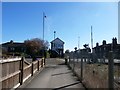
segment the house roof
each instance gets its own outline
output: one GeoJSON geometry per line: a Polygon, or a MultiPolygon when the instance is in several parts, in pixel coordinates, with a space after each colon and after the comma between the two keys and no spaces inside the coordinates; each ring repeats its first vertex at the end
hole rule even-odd
{"type": "Polygon", "coordinates": [[[106,46],[111,46],[111,43],[108,43],[108,44],[96,46],[92,49],[99,47],[104,47],[102,46],[108,47],[106,46]]]}
{"type": "Polygon", "coordinates": [[[57,37],[57,38],[50,42],[51,43],[55,42],[57,40],[61,41],[64,45],[64,41],[63,41],[57,37]]]}
{"type": "MultiPolygon", "coordinates": [[[[112,43],[108,43],[108,44],[96,46],[92,49],[94,49],[98,47],[104,47],[102,46],[109,47],[113,44],[112,43]]],[[[117,44],[117,47],[120,47],[120,44],[117,44]]]]}
{"type": "Polygon", "coordinates": [[[5,45],[5,47],[8,46],[24,46],[24,43],[14,42],[13,42],[9,41],[11,42],[2,43],[3,48],[5,45]]]}

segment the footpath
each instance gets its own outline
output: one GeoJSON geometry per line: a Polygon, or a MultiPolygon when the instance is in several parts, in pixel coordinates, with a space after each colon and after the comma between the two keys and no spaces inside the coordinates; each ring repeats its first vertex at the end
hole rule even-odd
{"type": "Polygon", "coordinates": [[[21,87],[19,88],[43,88],[55,90],[62,89],[70,88],[73,89],[77,90],[75,89],[85,90],[85,89],[80,81],[78,81],[77,77],[73,75],[73,73],[64,63],[64,59],[63,59],[49,58],[51,59],[46,59],[46,65],[44,69],[32,79],[27,82],[21,87]]]}

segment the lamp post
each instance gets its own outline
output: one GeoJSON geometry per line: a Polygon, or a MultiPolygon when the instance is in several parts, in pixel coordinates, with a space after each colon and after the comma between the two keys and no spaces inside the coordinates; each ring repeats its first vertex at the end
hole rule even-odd
{"type": "Polygon", "coordinates": [[[43,41],[44,39],[44,21],[46,17],[44,11],[43,13],[43,41]]]}
{"type": "Polygon", "coordinates": [[[75,64],[77,62],[75,62],[77,50],[77,47],[73,48],[75,49],[74,53],[73,56],[74,54],[73,61],[73,70],[74,72],[75,64]]]}
{"type": "Polygon", "coordinates": [[[54,31],[54,39],[55,41],[55,37],[56,31],[54,31]]]}
{"type": "Polygon", "coordinates": [[[45,66],[45,60],[44,49],[45,49],[44,46],[44,21],[46,17],[44,11],[43,14],[43,54],[44,64],[45,66]]]}
{"type": "Polygon", "coordinates": [[[91,28],[91,56],[92,62],[94,62],[93,55],[93,36],[92,25],[91,28]]]}
{"type": "MultiPolygon", "coordinates": [[[[54,31],[54,39],[55,41],[55,37],[56,31],[54,31]]],[[[53,42],[54,50],[55,48],[55,43],[53,42]]]]}
{"type": "Polygon", "coordinates": [[[91,28],[91,51],[93,54],[93,36],[92,25],[91,28]]]}
{"type": "MultiPolygon", "coordinates": [[[[43,44],[44,42],[44,23],[45,25],[44,21],[46,17],[44,11],[43,13],[43,44]]],[[[44,56],[44,44],[43,46],[43,58],[44,56]]]]}

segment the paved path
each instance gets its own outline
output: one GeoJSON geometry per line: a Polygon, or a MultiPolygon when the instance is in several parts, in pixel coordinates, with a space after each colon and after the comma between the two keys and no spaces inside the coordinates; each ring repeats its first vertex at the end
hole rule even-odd
{"type": "Polygon", "coordinates": [[[78,89],[76,88],[80,89],[78,88],[84,89],[84,88],[80,82],[78,81],[77,80],[77,79],[73,74],[69,68],[65,65],[64,66],[64,61],[61,59],[47,59],[46,62],[46,66],[43,71],[38,74],[35,78],[31,80],[32,81],[28,83],[24,88],[48,88],[61,89],[70,88],[74,88],[78,89]]]}

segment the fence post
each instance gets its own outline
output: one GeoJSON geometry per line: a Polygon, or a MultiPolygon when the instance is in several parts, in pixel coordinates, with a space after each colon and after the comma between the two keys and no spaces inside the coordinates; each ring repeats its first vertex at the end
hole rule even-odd
{"type": "Polygon", "coordinates": [[[70,55],[69,57],[69,66],[70,64],[70,55]]]}
{"type": "Polygon", "coordinates": [[[45,58],[43,58],[44,62],[44,66],[46,62],[44,61],[46,61],[45,58]]]}
{"type": "Polygon", "coordinates": [[[71,69],[71,59],[69,55],[69,64],[68,64],[71,69]]]}
{"type": "Polygon", "coordinates": [[[41,63],[41,67],[43,67],[43,59],[42,57],[41,63]]]}
{"type": "Polygon", "coordinates": [[[38,63],[38,72],[39,70],[39,59],[37,63],[38,63]]]}
{"type": "Polygon", "coordinates": [[[73,71],[74,73],[75,63],[75,53],[74,51],[73,58],[73,71]]]}
{"type": "Polygon", "coordinates": [[[20,62],[20,85],[24,84],[23,83],[23,75],[24,63],[24,58],[23,56],[20,62]]]}
{"type": "Polygon", "coordinates": [[[75,68],[76,64],[75,66],[76,61],[75,63],[76,55],[75,57],[76,53],[74,51],[73,58],[73,67],[72,72],[73,70],[73,75],[77,76],[76,75],[75,68]]]}
{"type": "Polygon", "coordinates": [[[114,88],[114,68],[113,70],[114,65],[113,52],[111,50],[109,53],[108,66],[108,87],[110,90],[114,88]]]}
{"type": "Polygon", "coordinates": [[[81,82],[83,78],[83,57],[81,55],[81,82]]]}
{"type": "Polygon", "coordinates": [[[69,64],[68,63],[67,60],[68,62],[67,56],[65,59],[65,65],[69,64]]]}
{"type": "Polygon", "coordinates": [[[31,72],[31,76],[33,76],[34,70],[33,66],[33,62],[32,61],[31,72]]]}

